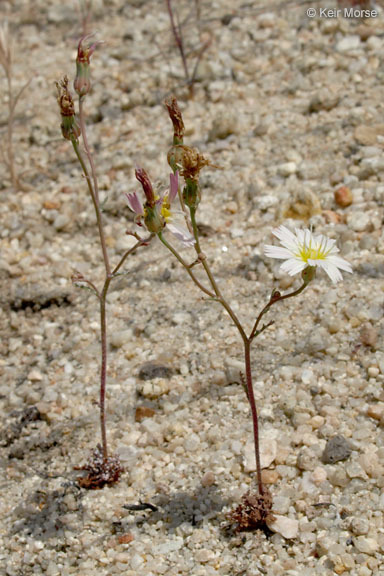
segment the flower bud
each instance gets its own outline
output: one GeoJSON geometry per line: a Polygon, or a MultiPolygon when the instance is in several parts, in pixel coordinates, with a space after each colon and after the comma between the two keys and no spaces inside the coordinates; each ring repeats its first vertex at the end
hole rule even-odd
{"type": "Polygon", "coordinates": [[[57,91],[58,91],[57,101],[59,105],[62,119],[61,127],[62,133],[64,138],[70,140],[75,139],[77,141],[81,133],[80,127],[76,118],[73,98],[68,88],[68,79],[66,75],[60,82],[56,82],[57,91]]]}
{"type": "Polygon", "coordinates": [[[90,76],[90,59],[97,46],[102,42],[96,42],[88,46],[83,46],[83,42],[92,36],[92,34],[88,34],[80,39],[78,46],[78,52],[76,60],[76,75],[74,83],[74,88],[77,94],[82,97],[89,93],[91,87],[90,76]]]}
{"type": "Polygon", "coordinates": [[[136,168],[135,173],[136,179],[141,183],[146,199],[146,205],[151,208],[155,208],[155,196],[151,182],[149,177],[146,171],[141,168],[136,168]]]}
{"type": "Polygon", "coordinates": [[[182,172],[183,163],[184,147],[183,145],[173,145],[169,150],[167,154],[167,161],[173,172],[177,171],[182,172]]]}
{"type": "Polygon", "coordinates": [[[281,298],[281,293],[277,289],[273,289],[270,298],[270,303],[273,303],[281,298]]]}
{"type": "Polygon", "coordinates": [[[186,184],[183,190],[183,198],[185,205],[191,208],[196,209],[201,199],[201,194],[200,187],[197,180],[189,179],[185,179],[186,184]]]}

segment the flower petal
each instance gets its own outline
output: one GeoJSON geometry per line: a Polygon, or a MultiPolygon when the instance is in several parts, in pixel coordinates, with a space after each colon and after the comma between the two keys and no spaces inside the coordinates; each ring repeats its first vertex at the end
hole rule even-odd
{"type": "Polygon", "coordinates": [[[283,248],[278,246],[269,245],[265,245],[264,248],[265,255],[272,258],[280,259],[284,259],[291,258],[292,254],[291,253],[287,248],[283,248]]]}
{"type": "Polygon", "coordinates": [[[144,209],[142,204],[136,192],[132,194],[126,194],[127,202],[129,207],[132,211],[138,215],[143,215],[144,213],[144,209]]]}
{"type": "Polygon", "coordinates": [[[342,258],[338,256],[330,255],[327,260],[336,266],[336,267],[349,273],[353,273],[353,271],[352,267],[347,261],[342,258]]]}
{"type": "Polygon", "coordinates": [[[278,238],[283,246],[290,250],[291,249],[296,248],[298,244],[298,240],[295,236],[289,229],[282,225],[280,227],[272,231],[273,235],[278,238]]]}
{"type": "Polygon", "coordinates": [[[187,246],[193,246],[195,242],[195,240],[192,234],[187,230],[181,227],[175,225],[171,223],[167,223],[166,227],[174,236],[184,244],[187,246]]]}
{"type": "Polygon", "coordinates": [[[287,260],[281,265],[281,269],[286,272],[291,276],[293,276],[299,273],[306,268],[306,263],[301,260],[297,260],[296,258],[289,258],[291,259],[287,260]]]}
{"type": "Polygon", "coordinates": [[[327,274],[330,278],[333,283],[336,283],[342,280],[342,275],[337,266],[336,266],[330,262],[325,260],[321,260],[323,261],[317,261],[317,266],[322,268],[327,274]]]}
{"type": "Polygon", "coordinates": [[[170,174],[170,186],[169,199],[169,203],[172,204],[178,193],[178,179],[179,181],[178,175],[179,177],[178,171],[176,171],[175,174],[170,174]]]}

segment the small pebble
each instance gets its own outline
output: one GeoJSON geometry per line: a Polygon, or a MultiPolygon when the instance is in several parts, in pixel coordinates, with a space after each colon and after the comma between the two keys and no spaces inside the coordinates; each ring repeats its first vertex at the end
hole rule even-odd
{"type": "Polygon", "coordinates": [[[311,98],[308,107],[308,113],[315,113],[324,110],[329,111],[336,107],[340,101],[340,97],[337,95],[329,94],[329,91],[322,91],[317,94],[311,98]]]}
{"type": "Polygon", "coordinates": [[[265,484],[275,484],[277,483],[279,479],[279,475],[277,471],[275,470],[262,470],[262,482],[265,484]]]}
{"type": "Polygon", "coordinates": [[[219,114],[213,121],[212,126],[208,134],[208,141],[212,142],[219,139],[224,139],[233,134],[236,134],[239,130],[239,120],[238,116],[234,113],[227,113],[225,114],[219,114]]]}
{"type": "Polygon", "coordinates": [[[198,562],[204,563],[208,562],[214,558],[214,554],[212,550],[204,549],[200,549],[195,552],[195,560],[198,562]]]}
{"type": "MultiPolygon", "coordinates": [[[[262,441],[260,447],[260,459],[262,468],[268,468],[272,464],[276,457],[277,451],[277,445],[276,441],[272,439],[267,439],[269,440],[262,441]]],[[[246,444],[243,450],[244,458],[244,468],[246,472],[251,472],[256,470],[255,452],[254,443],[250,443],[246,444]]]]}
{"type": "Polygon", "coordinates": [[[359,536],[353,539],[354,545],[358,551],[365,554],[372,555],[376,553],[379,547],[378,541],[371,537],[359,536]]]}
{"type": "Polygon", "coordinates": [[[365,535],[368,533],[369,529],[369,522],[367,519],[360,517],[356,517],[351,520],[350,527],[350,529],[353,533],[354,534],[358,536],[361,535],[365,535]]]}
{"type": "Polygon", "coordinates": [[[369,347],[374,348],[376,347],[378,336],[378,332],[376,328],[371,325],[372,324],[367,323],[361,327],[360,333],[360,337],[362,344],[369,347]]]}
{"type": "Polygon", "coordinates": [[[64,229],[70,224],[71,220],[69,216],[65,214],[58,214],[58,215],[55,219],[54,224],[54,228],[58,231],[60,231],[64,229]]]}
{"type": "Polygon", "coordinates": [[[128,544],[134,540],[134,537],[132,533],[128,532],[124,534],[123,534],[118,537],[118,543],[121,544],[128,544]]]}
{"type": "Polygon", "coordinates": [[[201,483],[203,487],[207,487],[211,486],[215,484],[216,480],[214,473],[211,471],[207,471],[201,479],[201,483]]]}
{"type": "Polygon", "coordinates": [[[38,370],[32,369],[28,374],[28,379],[33,382],[38,382],[43,380],[43,375],[38,370]]]}
{"type": "Polygon", "coordinates": [[[362,232],[368,229],[371,223],[371,219],[369,214],[363,212],[357,211],[359,212],[353,212],[347,215],[347,223],[350,228],[356,232],[362,232]]]}
{"type": "Polygon", "coordinates": [[[356,35],[349,35],[351,36],[346,36],[342,39],[336,44],[336,50],[341,53],[349,53],[353,52],[359,48],[361,44],[360,36],[356,35]]]}
{"type": "Polygon", "coordinates": [[[345,487],[349,484],[350,480],[350,479],[343,468],[335,468],[337,469],[329,470],[327,473],[327,477],[330,483],[334,486],[345,487]]]}
{"type": "Polygon", "coordinates": [[[342,207],[346,207],[352,204],[353,200],[353,196],[351,191],[350,188],[349,188],[345,186],[341,186],[335,191],[334,196],[335,201],[338,206],[342,207]]]}
{"type": "Polygon", "coordinates": [[[156,414],[155,410],[147,406],[137,406],[135,412],[135,420],[136,422],[140,422],[145,418],[150,418],[156,414]]]}
{"type": "Polygon", "coordinates": [[[115,348],[119,348],[123,346],[128,343],[131,343],[133,334],[132,330],[124,330],[120,331],[112,332],[110,336],[110,341],[111,345],[115,348]]]}
{"type": "Polygon", "coordinates": [[[368,372],[368,376],[372,378],[376,378],[380,373],[380,371],[377,366],[369,366],[367,372],[368,372]]]}
{"type": "Polygon", "coordinates": [[[285,516],[278,515],[274,515],[274,519],[268,522],[267,523],[269,529],[273,532],[279,533],[282,536],[287,539],[292,539],[298,537],[299,527],[299,522],[295,519],[290,518],[285,516]]]}
{"type": "Polygon", "coordinates": [[[278,174],[284,177],[287,177],[293,174],[297,171],[297,166],[295,162],[288,162],[278,166],[277,169],[278,174]]]}
{"type": "Polygon", "coordinates": [[[384,404],[382,403],[381,403],[373,405],[369,405],[367,409],[367,414],[369,417],[379,421],[383,418],[384,414],[384,404]]]}
{"type": "Polygon", "coordinates": [[[327,478],[327,471],[322,467],[319,467],[319,466],[314,469],[312,473],[311,478],[314,483],[314,484],[318,485],[325,481],[327,478]]]}

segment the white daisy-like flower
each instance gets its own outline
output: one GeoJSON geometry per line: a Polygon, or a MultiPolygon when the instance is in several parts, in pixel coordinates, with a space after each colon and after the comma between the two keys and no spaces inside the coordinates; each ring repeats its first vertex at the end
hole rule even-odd
{"type": "Polygon", "coordinates": [[[351,265],[337,254],[339,250],[336,245],[336,241],[328,238],[322,235],[315,235],[308,229],[301,230],[296,228],[294,234],[283,225],[273,231],[272,232],[279,240],[283,247],[267,245],[264,248],[266,256],[277,259],[286,260],[280,268],[292,276],[301,272],[308,267],[320,267],[327,273],[333,283],[336,283],[342,280],[341,270],[351,273],[353,272],[351,265]]]}

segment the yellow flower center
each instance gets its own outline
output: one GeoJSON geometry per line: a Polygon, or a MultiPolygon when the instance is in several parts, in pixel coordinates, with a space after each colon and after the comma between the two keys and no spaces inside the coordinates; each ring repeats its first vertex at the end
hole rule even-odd
{"type": "Polygon", "coordinates": [[[324,249],[325,247],[322,242],[315,247],[312,246],[312,238],[309,245],[305,244],[299,248],[299,256],[305,263],[309,260],[325,260],[328,255],[330,250],[326,251],[324,249]]]}
{"type": "Polygon", "coordinates": [[[166,196],[165,196],[162,203],[161,208],[161,214],[165,221],[167,222],[171,219],[172,213],[171,215],[170,205],[168,201],[168,197],[166,196]]]}

